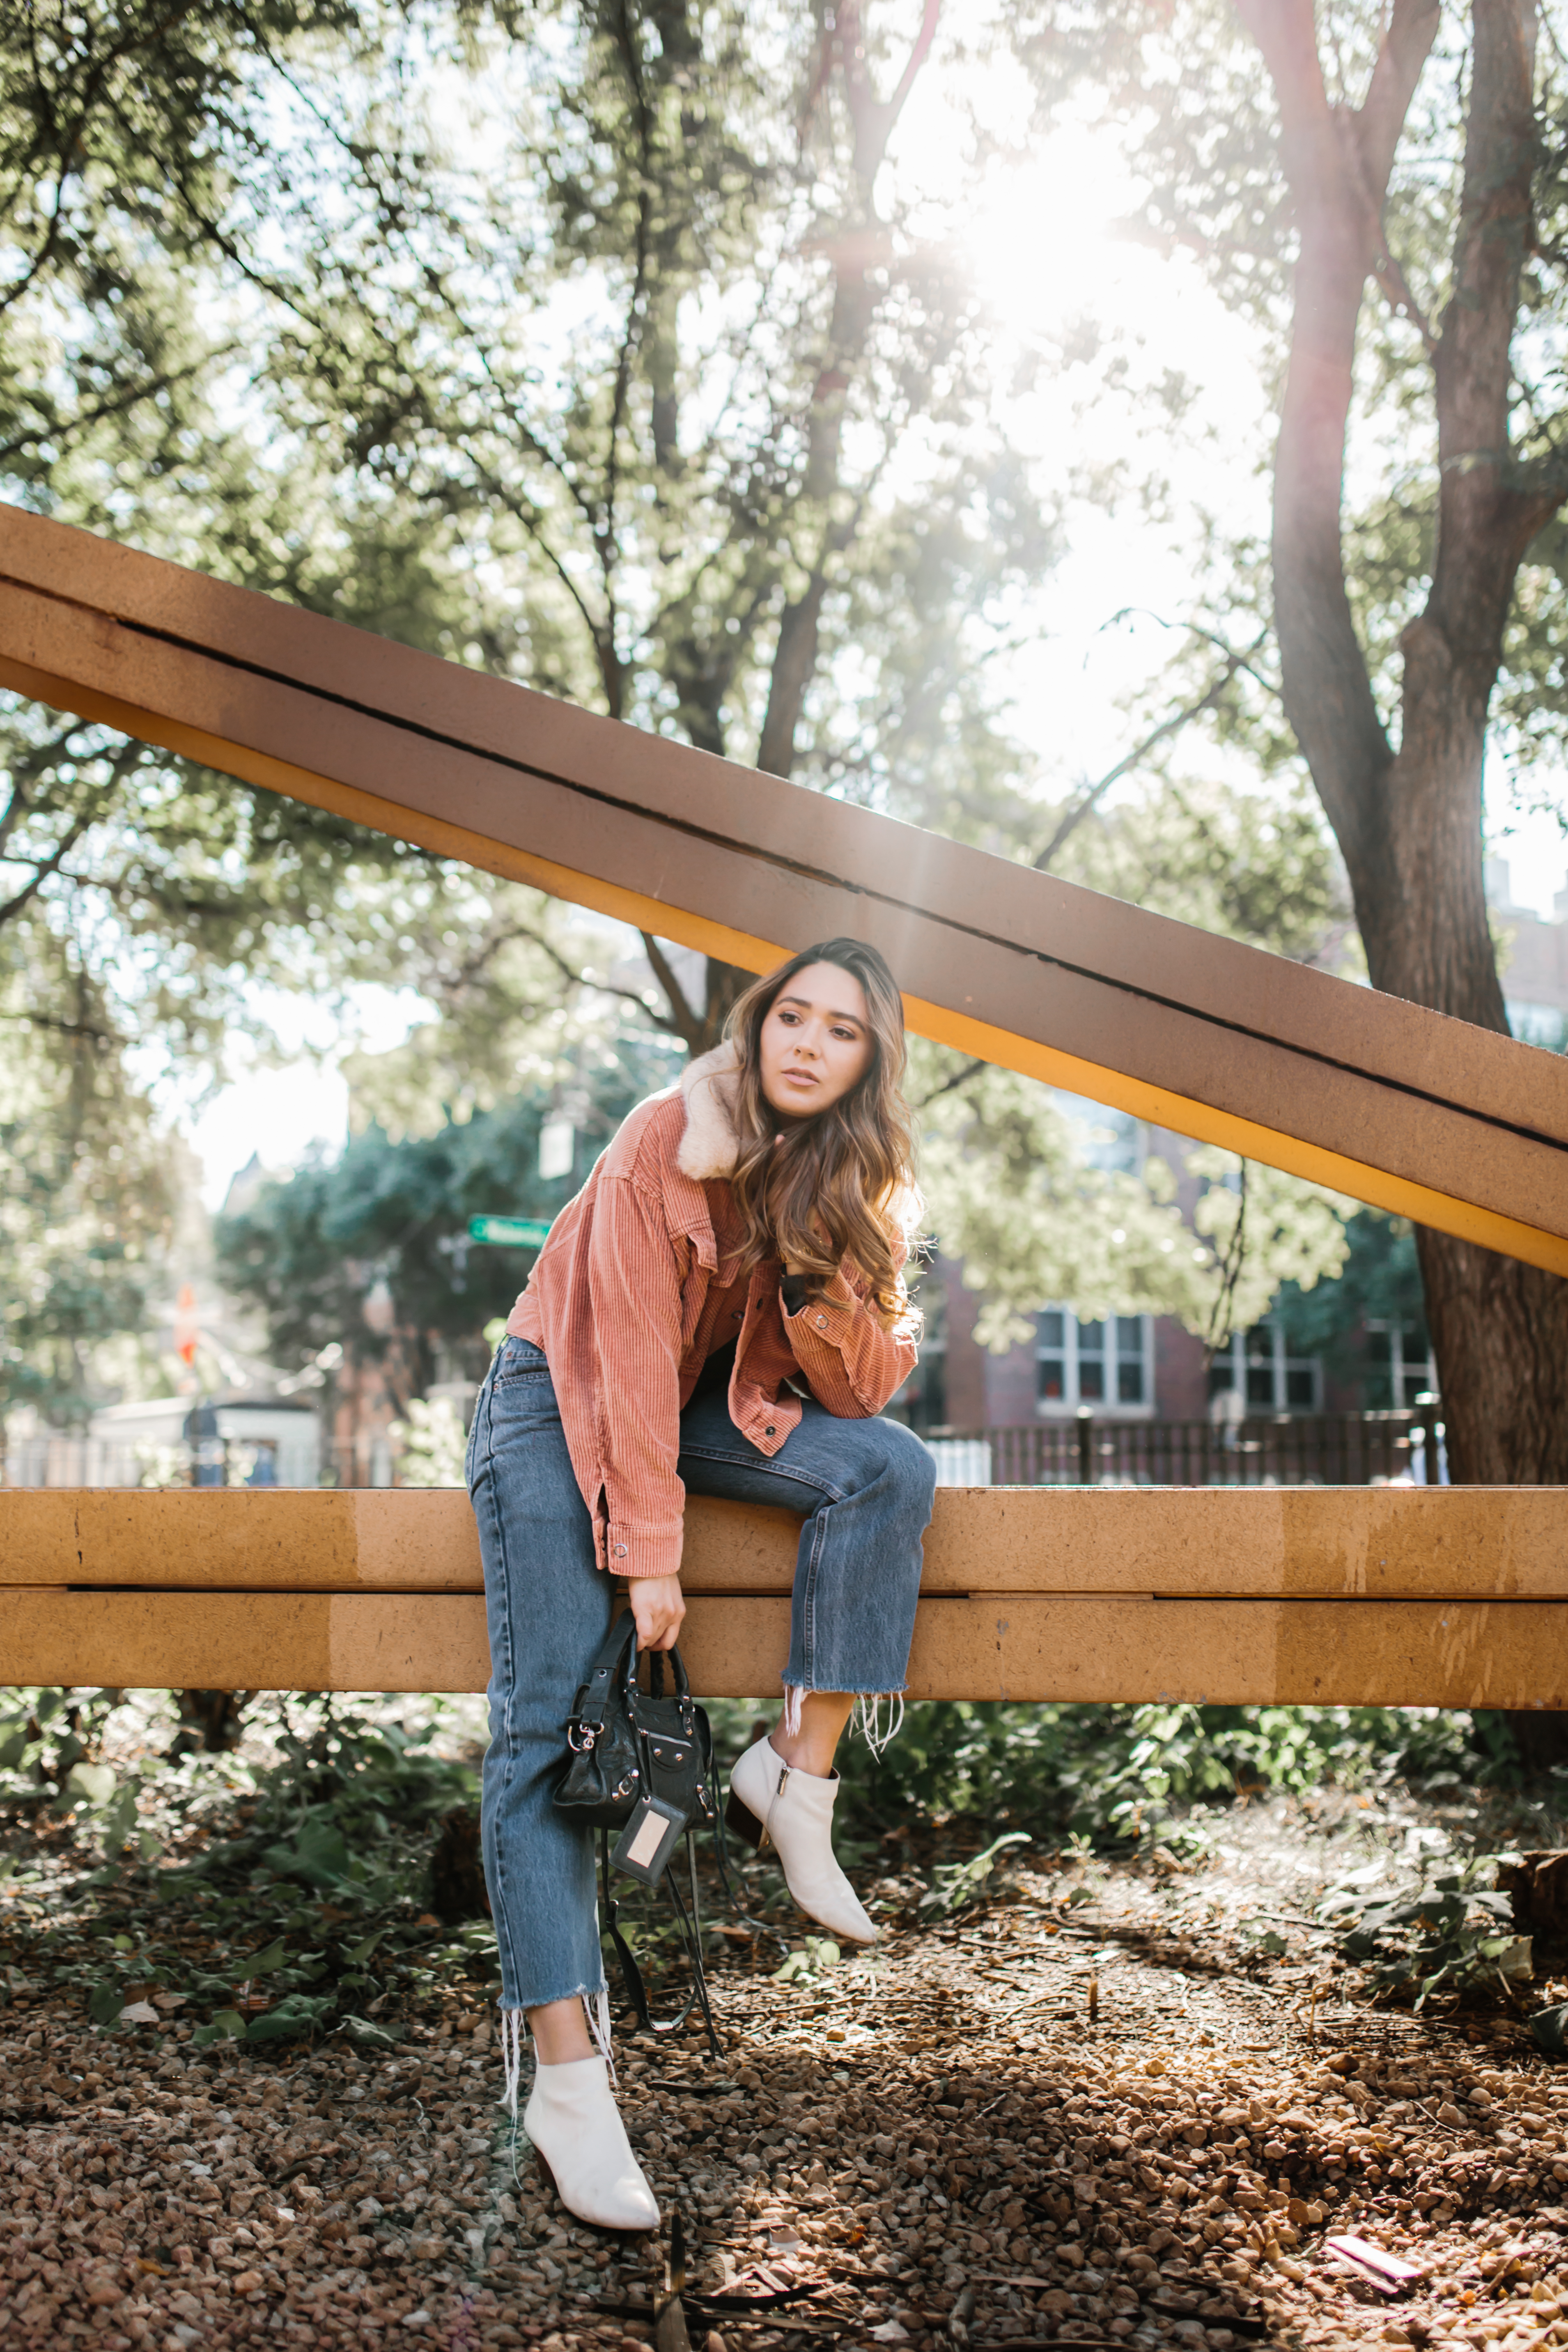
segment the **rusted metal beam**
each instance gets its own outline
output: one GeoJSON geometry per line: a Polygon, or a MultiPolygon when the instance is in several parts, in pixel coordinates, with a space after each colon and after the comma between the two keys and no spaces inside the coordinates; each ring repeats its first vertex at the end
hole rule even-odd
{"type": "Polygon", "coordinates": [[[1555,1271],[1568,1274],[1568,1063],[1551,1055],[1141,910],[537,694],[12,509],[0,509],[0,684],[294,796],[756,970],[815,938],[847,931],[875,941],[911,987],[907,1010],[917,1032],[1555,1271]]]}

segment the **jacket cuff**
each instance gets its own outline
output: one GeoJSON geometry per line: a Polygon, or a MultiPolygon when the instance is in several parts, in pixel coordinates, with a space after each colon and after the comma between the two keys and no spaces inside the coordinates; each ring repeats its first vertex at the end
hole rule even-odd
{"type": "MultiPolygon", "coordinates": [[[[792,1346],[799,1336],[840,1349],[856,1321],[858,1303],[852,1296],[837,1297],[828,1294],[805,1301],[798,1313],[785,1315],[785,1326],[792,1346]]],[[[836,1277],[836,1285],[842,1283],[842,1276],[836,1277]]]]}
{"type": "Polygon", "coordinates": [[[660,1578],[679,1573],[681,1563],[683,1542],[683,1522],[679,1520],[653,1527],[638,1527],[613,1517],[602,1526],[603,1565],[613,1574],[628,1579],[660,1578]]]}

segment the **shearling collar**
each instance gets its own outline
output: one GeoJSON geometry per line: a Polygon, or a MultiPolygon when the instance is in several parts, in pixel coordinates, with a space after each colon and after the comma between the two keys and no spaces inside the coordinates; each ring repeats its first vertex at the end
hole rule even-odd
{"type": "MultiPolygon", "coordinates": [[[[687,1123],[676,1157],[679,1172],[699,1182],[731,1176],[738,1155],[738,1139],[734,1123],[734,1097],[741,1051],[728,1040],[688,1066],[679,1083],[687,1107],[687,1123]]],[[[897,1187],[885,1214],[909,1247],[920,1228],[925,1205],[918,1186],[907,1181],[897,1187]]]]}
{"type": "Polygon", "coordinates": [[[726,1041],[689,1065],[679,1081],[687,1109],[687,1123],[676,1158],[679,1172],[699,1182],[731,1176],[738,1155],[738,1139],[734,1121],[734,1094],[741,1053],[733,1042],[726,1041]]]}

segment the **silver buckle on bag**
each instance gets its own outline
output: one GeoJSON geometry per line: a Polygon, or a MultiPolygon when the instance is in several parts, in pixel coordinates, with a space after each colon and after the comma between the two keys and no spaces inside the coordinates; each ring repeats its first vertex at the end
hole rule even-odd
{"type": "Polygon", "coordinates": [[[592,1752],[597,1742],[597,1727],[591,1726],[582,1725],[574,1719],[567,1727],[568,1748],[576,1753],[592,1752]]]}

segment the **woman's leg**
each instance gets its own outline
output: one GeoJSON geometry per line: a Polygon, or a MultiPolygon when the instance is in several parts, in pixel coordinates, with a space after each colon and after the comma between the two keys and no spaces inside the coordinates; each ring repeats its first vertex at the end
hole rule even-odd
{"type": "Polygon", "coordinates": [[[808,1402],[800,1425],[771,1462],[734,1429],[722,1398],[700,1400],[683,1415],[679,1470],[688,1490],[795,1509],[805,1518],[797,1558],[784,1713],[777,1729],[739,1759],[731,1774],[731,1823],[752,1842],[772,1841],[792,1893],[802,1910],[837,1935],[869,1942],[877,1931],[832,1855],[831,1819],[838,1784],[832,1762],[837,1742],[858,1697],[863,1707],[904,1688],[921,1562],[921,1540],[934,1494],[934,1468],[925,1446],[897,1423],[837,1419],[808,1402]]]}
{"type": "Polygon", "coordinates": [[[679,1472],[689,1491],[791,1509],[804,1517],[794,1587],[790,1654],[782,1675],[786,1693],[785,1714],[773,1743],[800,1769],[826,1772],[854,1698],[900,1694],[905,1686],[922,1559],[921,1544],[935,1494],[935,1468],[928,1449],[905,1426],[879,1419],[842,1420],[806,1400],[801,1422],[776,1455],[765,1457],[734,1427],[722,1394],[696,1399],[682,1416],[679,1472]]]}
{"type": "Polygon", "coordinates": [[[773,1747],[788,1766],[822,1778],[832,1773],[838,1741],[852,1715],[856,1694],[815,1692],[798,1694],[797,1725],[792,1733],[788,1721],[789,1708],[783,1709],[770,1738],[773,1747]]]}
{"type": "Polygon", "coordinates": [[[514,2116],[526,2013],[539,2058],[523,2122],[570,2211],[598,2226],[639,2230],[658,2226],[658,2205],[631,2150],[611,2091],[605,2057],[595,2053],[584,2019],[589,2003],[607,2056],[608,2012],[595,1905],[593,1838],[553,1806],[571,1706],[611,1621],[615,1586],[597,1568],[590,1519],[573,1475],[546,1359],[528,1341],[506,1339],[478,1401],[467,1462],[486,1576],[491,1740],[483,1769],[482,1842],[501,1966],[503,2040],[514,2116]]]}
{"type": "Polygon", "coordinates": [[[564,1730],[572,1703],[610,1621],[615,1588],[597,1569],[590,1518],[574,1476],[545,1359],[530,1342],[508,1339],[479,1398],[469,1443],[468,1475],[485,1571],[491,1675],[489,1692],[491,1741],[484,1765],[481,1825],[486,1875],[494,1913],[506,2012],[527,2011],[544,2063],[592,2054],[582,2004],[605,1987],[597,1924],[592,1835],[557,1811],[552,1801],[564,1754],[564,1730]]]}

